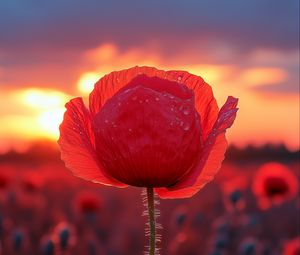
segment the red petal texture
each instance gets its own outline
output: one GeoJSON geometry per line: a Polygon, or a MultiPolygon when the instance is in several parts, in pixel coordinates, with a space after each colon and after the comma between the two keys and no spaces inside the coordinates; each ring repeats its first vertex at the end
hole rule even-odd
{"type": "Polygon", "coordinates": [[[218,116],[218,107],[210,86],[200,77],[189,73],[185,71],[165,71],[150,67],[133,67],[125,70],[113,72],[100,79],[95,85],[94,90],[90,93],[89,102],[90,111],[93,117],[99,112],[103,104],[117,92],[130,82],[137,76],[143,74],[149,77],[157,77],[171,81],[175,81],[184,85],[193,90],[195,95],[195,106],[201,118],[201,124],[204,140],[206,139],[212,128],[218,116]]]}
{"type": "Polygon", "coordinates": [[[236,107],[238,100],[232,97],[228,97],[226,102],[219,112],[218,117],[212,129],[207,138],[204,142],[204,147],[201,154],[198,165],[178,182],[177,184],[167,188],[159,188],[155,189],[156,193],[162,198],[185,198],[193,196],[196,193],[207,183],[210,182],[218,171],[224,158],[227,146],[227,142],[225,137],[225,133],[226,129],[232,125],[236,115],[237,109],[236,107]]]}
{"type": "Polygon", "coordinates": [[[115,179],[133,186],[148,187],[165,187],[177,182],[195,163],[201,148],[201,134],[200,119],[194,107],[193,93],[180,84],[157,78],[143,76],[137,80],[125,89],[118,92],[104,104],[100,111],[94,118],[94,130],[96,141],[96,146],[99,159],[105,168],[115,179]],[[155,84],[155,88],[149,88],[149,84],[155,84]]]}
{"type": "Polygon", "coordinates": [[[67,110],[64,115],[64,119],[60,127],[60,137],[58,143],[60,146],[62,159],[66,165],[73,173],[75,175],[84,179],[110,186],[125,187],[126,185],[115,180],[108,175],[106,175],[97,158],[94,146],[94,136],[91,127],[91,117],[89,111],[84,105],[82,98],[76,98],[67,103],[66,106],[67,110]]]}

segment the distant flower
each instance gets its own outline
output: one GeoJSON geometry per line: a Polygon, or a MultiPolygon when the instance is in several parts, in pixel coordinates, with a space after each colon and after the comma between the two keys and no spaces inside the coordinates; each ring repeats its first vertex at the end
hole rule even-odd
{"type": "Polygon", "coordinates": [[[250,237],[246,238],[245,238],[240,245],[239,250],[239,254],[242,255],[253,255],[260,254],[260,246],[259,242],[255,239],[250,237]]]}
{"type": "Polygon", "coordinates": [[[171,218],[170,216],[171,222],[170,226],[171,225],[177,228],[183,228],[187,220],[188,215],[187,214],[187,207],[183,206],[177,206],[179,207],[175,208],[173,212],[171,218]]]}
{"type": "Polygon", "coordinates": [[[253,186],[252,185],[253,192],[257,197],[259,205],[263,210],[269,207],[273,204],[277,205],[282,203],[283,201],[295,198],[298,192],[298,184],[296,176],[284,165],[276,162],[270,162],[272,163],[267,163],[261,166],[254,177],[253,186]]]}
{"type": "Polygon", "coordinates": [[[25,229],[17,228],[13,230],[11,234],[11,241],[10,239],[11,245],[11,249],[14,255],[15,254],[23,254],[28,253],[29,242],[27,232],[26,234],[25,229]]]}
{"type": "Polygon", "coordinates": [[[34,193],[38,191],[41,187],[41,179],[38,175],[30,173],[31,174],[28,174],[24,175],[21,181],[21,184],[24,190],[25,191],[29,193],[34,193]]]}
{"type": "Polygon", "coordinates": [[[283,255],[300,255],[300,236],[297,237],[285,243],[283,250],[283,255]]]}
{"type": "Polygon", "coordinates": [[[57,243],[60,250],[63,251],[67,250],[71,247],[74,246],[75,242],[76,242],[75,233],[74,227],[69,224],[66,222],[60,222],[56,227],[54,231],[56,240],[57,240],[56,243],[57,243]]]}
{"type": "Polygon", "coordinates": [[[53,239],[52,238],[48,238],[44,237],[41,243],[41,253],[44,255],[54,255],[55,253],[55,243],[53,239]]]}
{"type": "Polygon", "coordinates": [[[9,178],[6,174],[0,173],[0,190],[3,189],[5,189],[9,186],[10,180],[9,178]]]}
{"type": "Polygon", "coordinates": [[[218,235],[213,238],[213,247],[217,250],[224,250],[228,247],[229,243],[228,236],[226,235],[218,235]]]}
{"type": "Polygon", "coordinates": [[[228,217],[222,216],[223,217],[216,218],[214,222],[213,223],[213,227],[214,231],[220,234],[228,234],[230,231],[232,226],[230,219],[228,217]]]}
{"type": "Polygon", "coordinates": [[[232,97],[228,98],[224,106],[219,110],[210,86],[200,77],[184,71],[164,71],[148,67],[135,67],[125,70],[111,73],[98,81],[89,97],[89,110],[85,106],[81,97],[73,99],[66,105],[67,110],[60,128],[60,137],[59,142],[62,158],[74,174],[84,179],[110,186],[125,187],[129,185],[141,187],[155,188],[156,193],[162,198],[179,198],[190,197],[196,193],[207,183],[212,180],[220,167],[227,147],[225,132],[232,124],[235,118],[237,110],[237,99],[232,97]]]}
{"type": "Polygon", "coordinates": [[[248,186],[248,182],[246,176],[242,175],[237,176],[237,172],[236,175],[231,177],[231,179],[226,180],[222,185],[222,189],[224,196],[224,200],[225,206],[228,211],[235,211],[244,209],[245,205],[244,194],[245,191],[248,186]]]}
{"type": "Polygon", "coordinates": [[[98,196],[95,194],[94,193],[85,191],[78,194],[75,199],[75,205],[80,212],[85,214],[98,213],[102,206],[102,201],[99,196],[98,196]]]}

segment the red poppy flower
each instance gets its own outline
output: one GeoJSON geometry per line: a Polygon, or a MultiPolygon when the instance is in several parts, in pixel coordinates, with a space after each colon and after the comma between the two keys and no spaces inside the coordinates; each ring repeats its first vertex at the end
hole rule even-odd
{"type": "Polygon", "coordinates": [[[245,191],[248,186],[248,180],[247,176],[243,175],[240,174],[240,169],[232,165],[222,167],[223,171],[222,170],[223,176],[218,176],[223,196],[224,194],[224,202],[225,206],[228,211],[232,211],[241,210],[245,208],[245,204],[244,195],[245,191]],[[229,176],[224,176],[223,170],[225,167],[227,171],[228,169],[229,175],[227,174],[229,176]],[[226,179],[224,182],[222,179],[222,177],[226,179]]]}
{"type": "Polygon", "coordinates": [[[219,110],[210,86],[200,77],[184,71],[164,71],[149,67],[134,67],[129,69],[112,73],[105,76],[97,82],[89,97],[89,110],[85,107],[82,98],[75,98],[65,105],[67,110],[60,128],[60,138],[58,142],[61,149],[61,155],[66,165],[77,176],[94,182],[117,187],[125,187],[129,185],[143,187],[155,188],[156,193],[162,198],[180,198],[192,196],[208,182],[212,180],[220,167],[227,145],[225,134],[226,129],[231,126],[235,118],[237,110],[237,99],[232,97],[228,98],[224,106],[219,110]]]}
{"type": "Polygon", "coordinates": [[[24,175],[22,180],[21,184],[24,190],[30,193],[38,192],[42,185],[42,180],[41,176],[39,176],[35,174],[29,174],[31,173],[24,175]]]}
{"type": "Polygon", "coordinates": [[[81,192],[76,198],[76,202],[75,200],[76,206],[80,212],[85,213],[95,213],[99,211],[102,206],[102,201],[99,196],[91,192],[81,192]]]}
{"type": "Polygon", "coordinates": [[[263,165],[259,168],[254,178],[254,181],[252,186],[253,192],[257,197],[259,205],[262,209],[266,209],[272,204],[279,204],[286,200],[294,198],[297,194],[298,190],[298,183],[296,178],[292,172],[288,168],[282,164],[274,162],[270,162],[263,165]]]}
{"type": "Polygon", "coordinates": [[[9,177],[5,174],[0,173],[0,190],[3,189],[4,189],[9,185],[10,181],[9,177]]]}
{"type": "Polygon", "coordinates": [[[283,255],[300,255],[300,236],[297,237],[285,243],[283,251],[283,255]]]}

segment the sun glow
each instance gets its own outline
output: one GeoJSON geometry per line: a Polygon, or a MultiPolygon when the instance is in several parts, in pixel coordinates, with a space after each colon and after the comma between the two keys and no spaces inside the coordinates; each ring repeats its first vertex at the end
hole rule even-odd
{"type": "Polygon", "coordinates": [[[49,90],[49,91],[46,90],[44,91],[40,89],[32,88],[33,89],[28,89],[20,93],[22,99],[25,104],[31,107],[45,108],[47,109],[50,107],[57,107],[65,104],[65,94],[61,93],[61,92],[49,90]]]}
{"type": "Polygon", "coordinates": [[[0,153],[9,150],[10,146],[19,151],[19,150],[27,147],[23,145],[32,139],[37,139],[48,138],[53,140],[57,140],[59,135],[59,125],[62,121],[65,109],[64,104],[70,100],[71,96],[60,91],[51,89],[33,88],[29,88],[27,89],[16,89],[11,91],[7,90],[0,94],[0,123],[3,125],[0,125],[0,153]]]}
{"type": "Polygon", "coordinates": [[[285,71],[279,68],[261,68],[257,67],[255,68],[247,69],[242,73],[240,78],[241,80],[240,82],[248,86],[254,86],[274,84],[279,84],[283,82],[287,79],[288,75],[285,71]]]}
{"type": "Polygon", "coordinates": [[[78,84],[77,84],[79,91],[85,94],[89,94],[93,89],[94,88],[94,84],[103,76],[103,74],[90,72],[87,72],[82,74],[78,81],[78,84]]]}
{"type": "Polygon", "coordinates": [[[38,123],[42,130],[45,135],[46,136],[50,138],[58,138],[59,134],[59,126],[63,119],[63,115],[65,111],[65,109],[63,108],[56,108],[58,109],[54,109],[47,111],[46,111],[40,114],[37,119],[38,123]]]}
{"type": "Polygon", "coordinates": [[[46,89],[45,90],[34,88],[28,89],[16,92],[14,95],[21,99],[22,104],[26,107],[30,108],[32,117],[34,118],[39,131],[39,136],[57,139],[59,134],[59,124],[62,122],[64,110],[65,112],[64,104],[69,100],[70,96],[59,91],[46,89]]]}

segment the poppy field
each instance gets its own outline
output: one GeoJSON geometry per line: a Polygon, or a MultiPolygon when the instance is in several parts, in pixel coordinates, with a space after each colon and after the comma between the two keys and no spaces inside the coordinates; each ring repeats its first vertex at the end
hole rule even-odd
{"type": "MultiPolygon", "coordinates": [[[[54,255],[58,254],[91,255],[102,254],[117,255],[142,254],[147,243],[144,232],[146,217],[140,217],[145,209],[142,203],[142,188],[134,188],[118,189],[90,183],[74,177],[56,156],[51,159],[35,160],[26,155],[19,159],[16,155],[0,161],[0,227],[1,255],[28,254],[54,255]]],[[[273,160],[238,160],[230,159],[225,161],[220,171],[212,182],[190,199],[163,199],[157,207],[162,212],[157,221],[164,226],[157,232],[162,236],[159,245],[161,254],[180,255],[216,255],[220,254],[263,255],[299,255],[299,241],[298,224],[299,202],[297,198],[299,161],[294,159],[277,162],[273,160]],[[288,170],[289,176],[275,173],[288,170]],[[269,181],[262,181],[270,171],[269,181]]]]}

